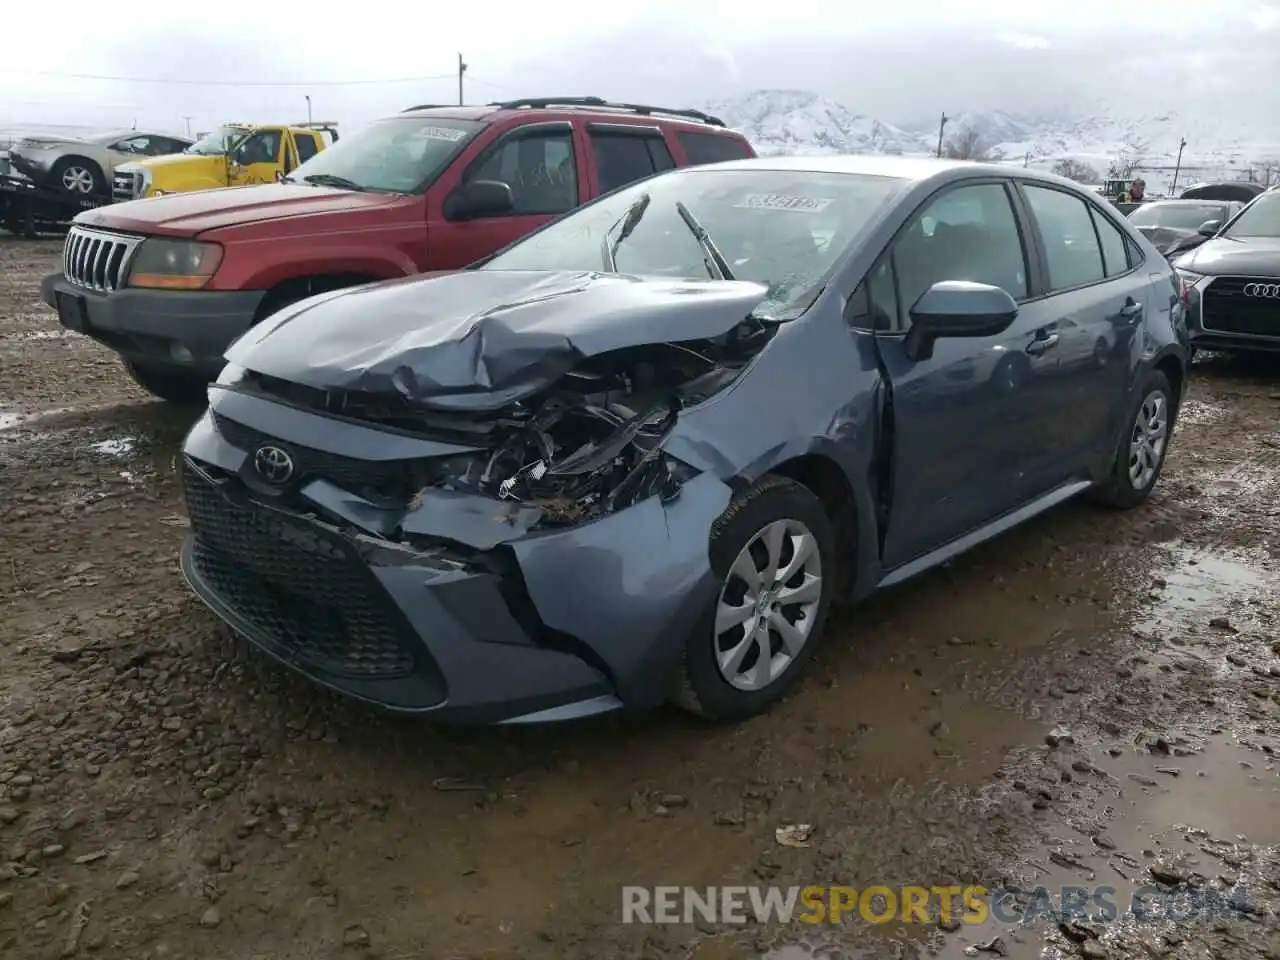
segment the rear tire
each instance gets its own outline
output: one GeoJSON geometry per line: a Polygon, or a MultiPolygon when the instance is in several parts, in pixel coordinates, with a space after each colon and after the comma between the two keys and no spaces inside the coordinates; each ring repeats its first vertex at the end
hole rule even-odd
{"type": "Polygon", "coordinates": [[[1128,416],[1128,427],[1119,443],[1108,479],[1090,491],[1090,499],[1102,505],[1119,509],[1128,509],[1139,505],[1147,499],[1158,481],[1166,459],[1176,414],[1176,403],[1168,378],[1157,369],[1148,375],[1128,416]]]}
{"type": "Polygon", "coordinates": [[[709,549],[711,567],[722,586],[686,642],[677,704],[716,723],[738,721],[763,712],[783,697],[803,672],[819,643],[836,583],[836,533],[820,500],[807,488],[788,478],[769,475],[736,496],[711,529],[709,549]]]}
{"type": "Polygon", "coordinates": [[[106,183],[102,172],[94,162],[79,157],[63,157],[54,164],[50,172],[50,183],[65,194],[76,199],[83,199],[97,197],[106,193],[106,183]]]}
{"type": "Polygon", "coordinates": [[[177,405],[188,406],[204,405],[207,401],[208,381],[203,377],[190,373],[162,368],[129,360],[122,360],[123,364],[130,377],[144,389],[158,398],[177,405]]]}

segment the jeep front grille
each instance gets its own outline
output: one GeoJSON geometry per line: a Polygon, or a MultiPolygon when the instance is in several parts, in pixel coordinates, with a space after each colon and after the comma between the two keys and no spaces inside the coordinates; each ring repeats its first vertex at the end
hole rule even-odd
{"type": "Polygon", "coordinates": [[[120,288],[124,283],[132,254],[143,238],[118,235],[91,230],[78,226],[72,226],[66,240],[63,257],[63,272],[66,279],[76,285],[100,292],[111,292],[120,288]]]}

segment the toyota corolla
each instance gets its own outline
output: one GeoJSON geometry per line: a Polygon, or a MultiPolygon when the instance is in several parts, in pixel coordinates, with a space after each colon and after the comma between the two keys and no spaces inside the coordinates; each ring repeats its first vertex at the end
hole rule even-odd
{"type": "Polygon", "coordinates": [[[675,701],[713,720],[736,720],[765,710],[793,685],[818,646],[830,606],[907,579],[1080,493],[1121,509],[1142,503],[1157,482],[1170,442],[1188,363],[1181,287],[1160,253],[1112,209],[1065,180],[1010,167],[888,158],[769,158],[667,172],[602,197],[467,270],[320,294],[275,314],[237,341],[184,450],[184,486],[192,526],[181,559],[190,586],[220,617],[275,658],[327,687],[388,709],[462,722],[511,723],[560,720],[675,701]]]}

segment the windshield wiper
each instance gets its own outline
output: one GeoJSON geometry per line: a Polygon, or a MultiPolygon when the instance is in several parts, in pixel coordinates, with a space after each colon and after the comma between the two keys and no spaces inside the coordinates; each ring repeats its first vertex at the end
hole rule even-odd
{"type": "Polygon", "coordinates": [[[318,173],[304,176],[301,178],[303,182],[320,185],[330,186],[360,192],[364,192],[367,188],[347,178],[332,174],[318,173]]]}
{"type": "Polygon", "coordinates": [[[616,253],[621,244],[630,236],[648,208],[650,201],[650,195],[645,193],[633,203],[609,229],[603,238],[601,248],[602,259],[607,270],[617,273],[616,253]]]}
{"type": "Polygon", "coordinates": [[[696,238],[704,254],[704,262],[712,279],[734,280],[729,264],[715,245],[707,231],[683,202],[677,201],[676,208],[680,216],[696,238]]]}

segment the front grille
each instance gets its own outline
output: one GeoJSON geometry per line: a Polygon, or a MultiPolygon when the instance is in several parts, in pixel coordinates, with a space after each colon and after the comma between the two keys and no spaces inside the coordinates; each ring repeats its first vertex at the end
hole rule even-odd
{"type": "Polygon", "coordinates": [[[390,600],[349,543],[307,521],[271,511],[250,501],[234,502],[188,465],[184,465],[183,483],[194,539],[192,559],[200,576],[218,598],[252,626],[257,635],[288,656],[329,675],[366,680],[402,677],[413,673],[418,664],[414,645],[390,600]]]}
{"type": "Polygon", "coordinates": [[[122,202],[134,199],[138,196],[142,173],[118,172],[113,175],[112,188],[113,199],[117,202],[122,202]]]}
{"type": "Polygon", "coordinates": [[[1213,278],[1202,294],[1202,326],[1207,331],[1280,338],[1280,279],[1274,278],[1242,277],[1231,276],[1213,278]]]}
{"type": "Polygon", "coordinates": [[[427,483],[427,462],[422,460],[369,461],[326,452],[285,442],[215,412],[213,416],[215,426],[224,439],[236,447],[251,454],[264,444],[285,444],[293,456],[297,478],[301,480],[324,479],[350,492],[406,503],[427,483]]]}
{"type": "Polygon", "coordinates": [[[63,274],[70,283],[100,292],[112,292],[124,285],[131,256],[142,238],[102,232],[72,225],[64,245],[63,262],[63,274]]]}

